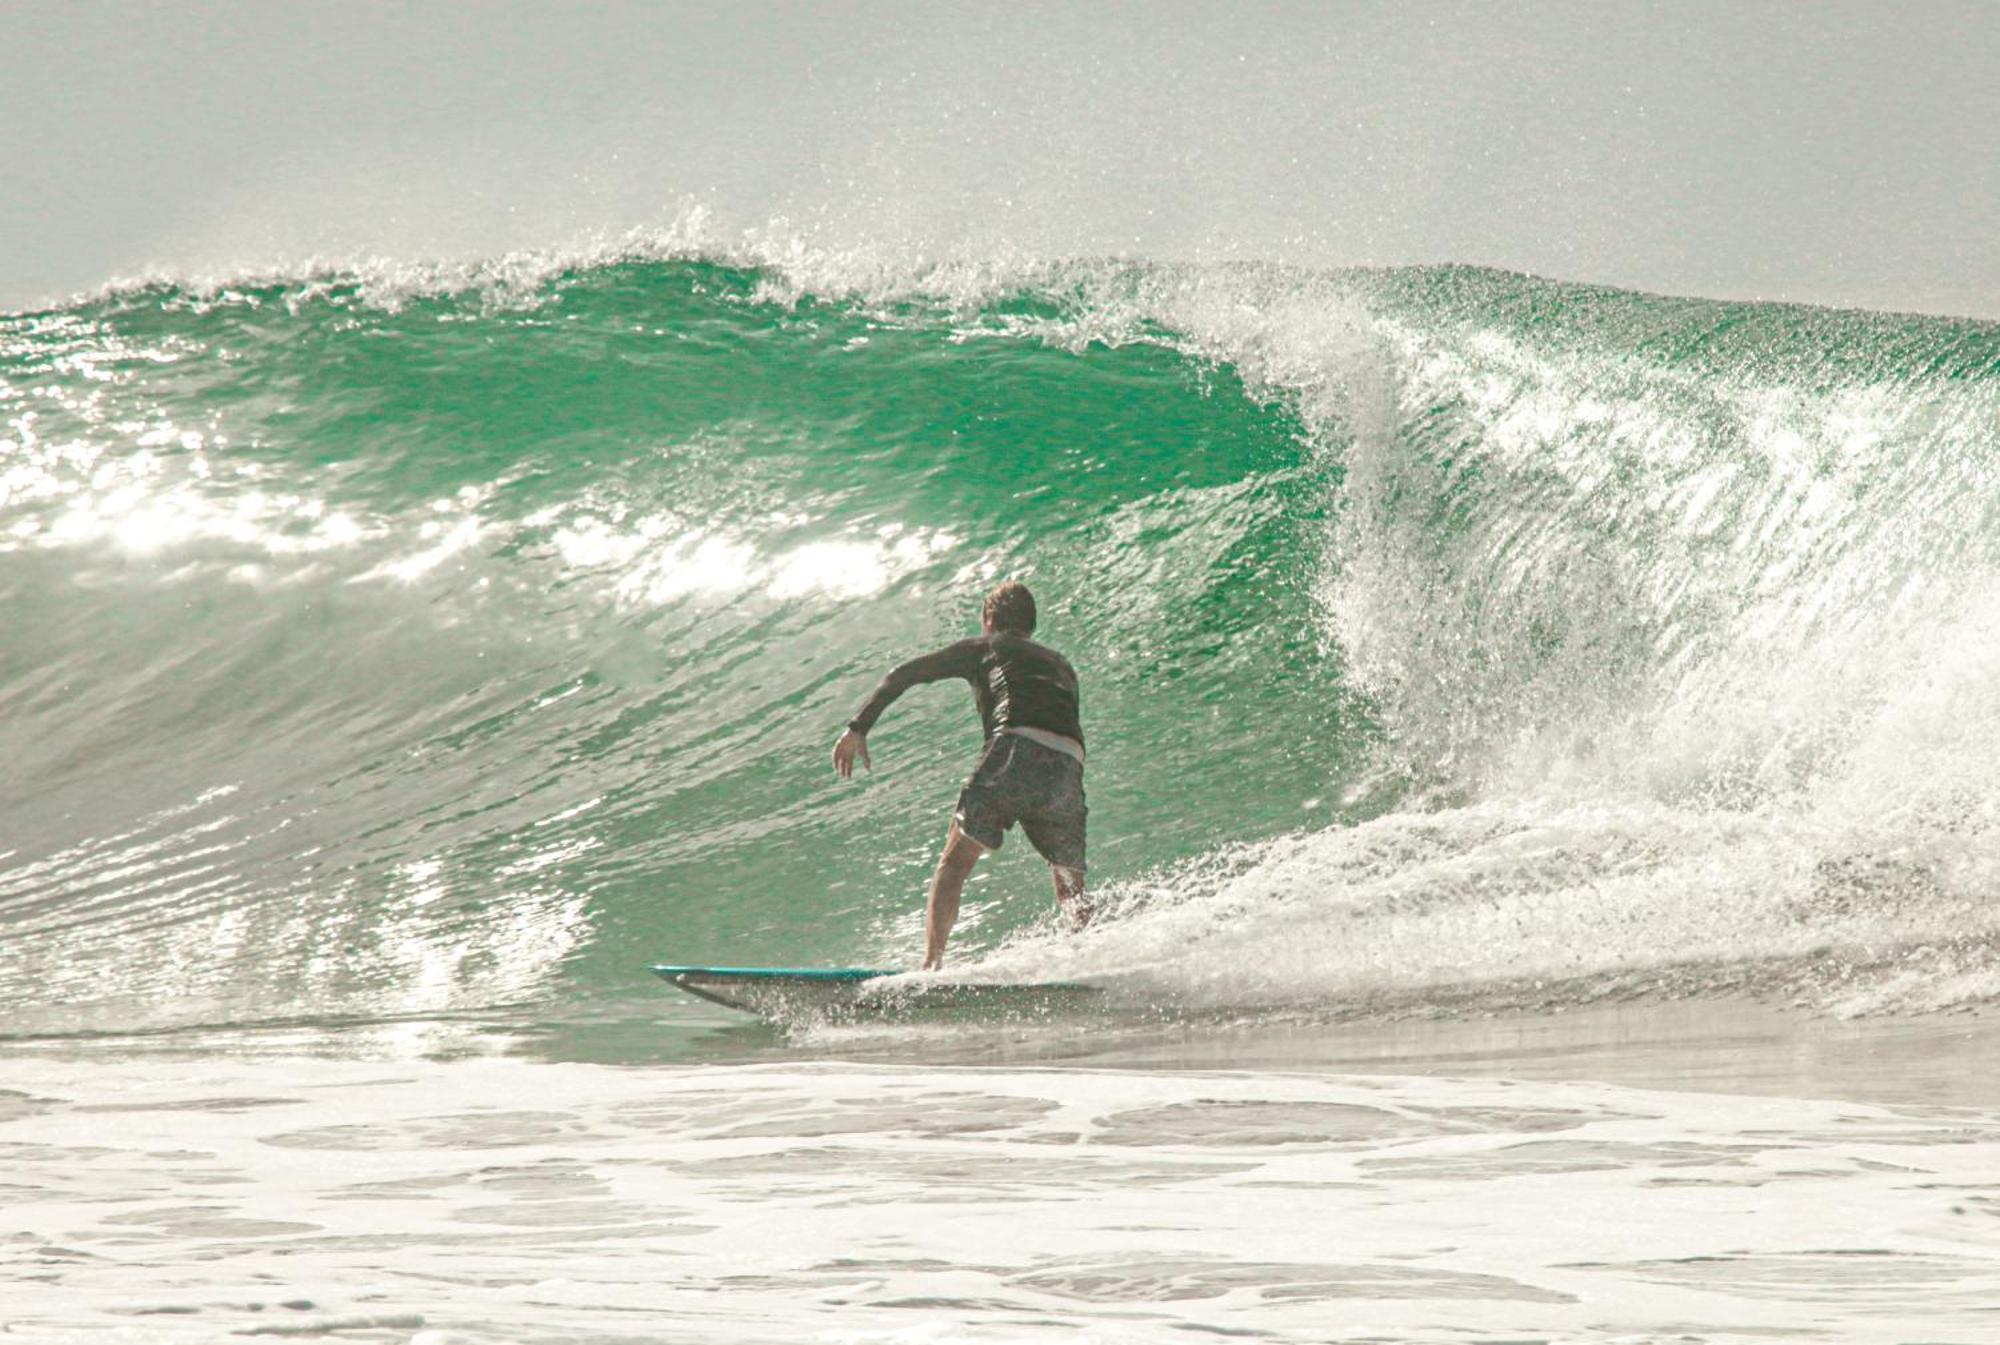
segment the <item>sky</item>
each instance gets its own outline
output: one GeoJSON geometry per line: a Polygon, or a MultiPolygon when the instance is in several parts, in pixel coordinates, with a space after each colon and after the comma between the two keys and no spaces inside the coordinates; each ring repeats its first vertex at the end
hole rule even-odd
{"type": "Polygon", "coordinates": [[[384,3],[10,0],[0,23],[0,309],[20,310],[141,274],[206,280],[323,260],[470,260],[666,228],[698,206],[712,229],[904,259],[1107,255],[1328,265],[1467,262],[1659,291],[2000,317],[2000,4],[1988,3],[1126,3],[384,3]]]}

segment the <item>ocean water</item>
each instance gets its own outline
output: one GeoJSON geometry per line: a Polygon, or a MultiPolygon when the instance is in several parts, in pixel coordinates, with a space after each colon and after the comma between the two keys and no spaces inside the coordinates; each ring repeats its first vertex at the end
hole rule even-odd
{"type": "Polygon", "coordinates": [[[842,1340],[1907,1341],[1978,1342],[2000,1334],[2000,1092],[1990,1085],[2000,919],[2000,328],[1990,323],[1660,297],[1459,267],[1358,271],[1104,261],[889,268],[864,258],[666,238],[587,253],[131,284],[0,324],[0,1153],[0,1322],[29,1339],[209,1340],[234,1332],[404,1341],[842,1340]],[[1058,931],[1044,873],[1018,838],[973,877],[948,976],[1086,979],[1106,991],[1092,1015],[924,1024],[755,1023],[663,987],[648,962],[913,965],[924,884],[978,730],[962,688],[912,691],[871,737],[875,771],[840,783],[825,758],[851,709],[889,663],[970,632],[986,589],[1020,576],[1083,679],[1099,922],[1077,938],[1058,931]]]}

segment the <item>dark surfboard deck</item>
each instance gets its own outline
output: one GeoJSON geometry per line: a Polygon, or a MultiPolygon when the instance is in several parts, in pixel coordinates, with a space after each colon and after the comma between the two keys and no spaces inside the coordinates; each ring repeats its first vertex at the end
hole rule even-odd
{"type": "Polygon", "coordinates": [[[980,1017],[1047,1013],[1085,1008],[1101,993],[1096,987],[1069,982],[1005,983],[915,981],[889,988],[869,989],[869,982],[904,974],[894,970],[859,968],[774,968],[655,965],[650,970],[688,993],[717,1004],[778,1021],[888,1019],[939,1016],[980,1017]]]}

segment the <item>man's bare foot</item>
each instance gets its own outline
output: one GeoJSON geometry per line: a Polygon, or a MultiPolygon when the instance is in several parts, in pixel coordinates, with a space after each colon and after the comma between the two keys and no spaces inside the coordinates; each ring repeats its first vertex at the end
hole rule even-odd
{"type": "Polygon", "coordinates": [[[1056,901],[1062,914],[1063,924],[1068,932],[1076,933],[1088,926],[1093,914],[1093,906],[1086,892],[1084,872],[1080,869],[1051,865],[1051,873],[1056,901]]]}

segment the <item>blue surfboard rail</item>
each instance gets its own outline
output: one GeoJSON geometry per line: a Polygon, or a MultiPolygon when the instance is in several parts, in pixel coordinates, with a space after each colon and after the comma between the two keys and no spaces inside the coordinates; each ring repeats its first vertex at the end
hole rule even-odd
{"type": "Polygon", "coordinates": [[[908,977],[908,972],[876,968],[719,967],[682,964],[654,964],[648,969],[684,992],[719,1005],[780,1022],[828,1022],[899,1018],[988,1017],[1078,1009],[1099,998],[1099,988],[1071,982],[987,983],[908,977]],[[876,995],[870,985],[885,980],[893,981],[887,993],[876,995]]]}
{"type": "Polygon", "coordinates": [[[670,980],[685,975],[711,976],[742,980],[794,980],[832,982],[856,982],[902,974],[893,970],[854,968],[801,968],[733,967],[655,964],[650,967],[651,972],[670,980]]]}

